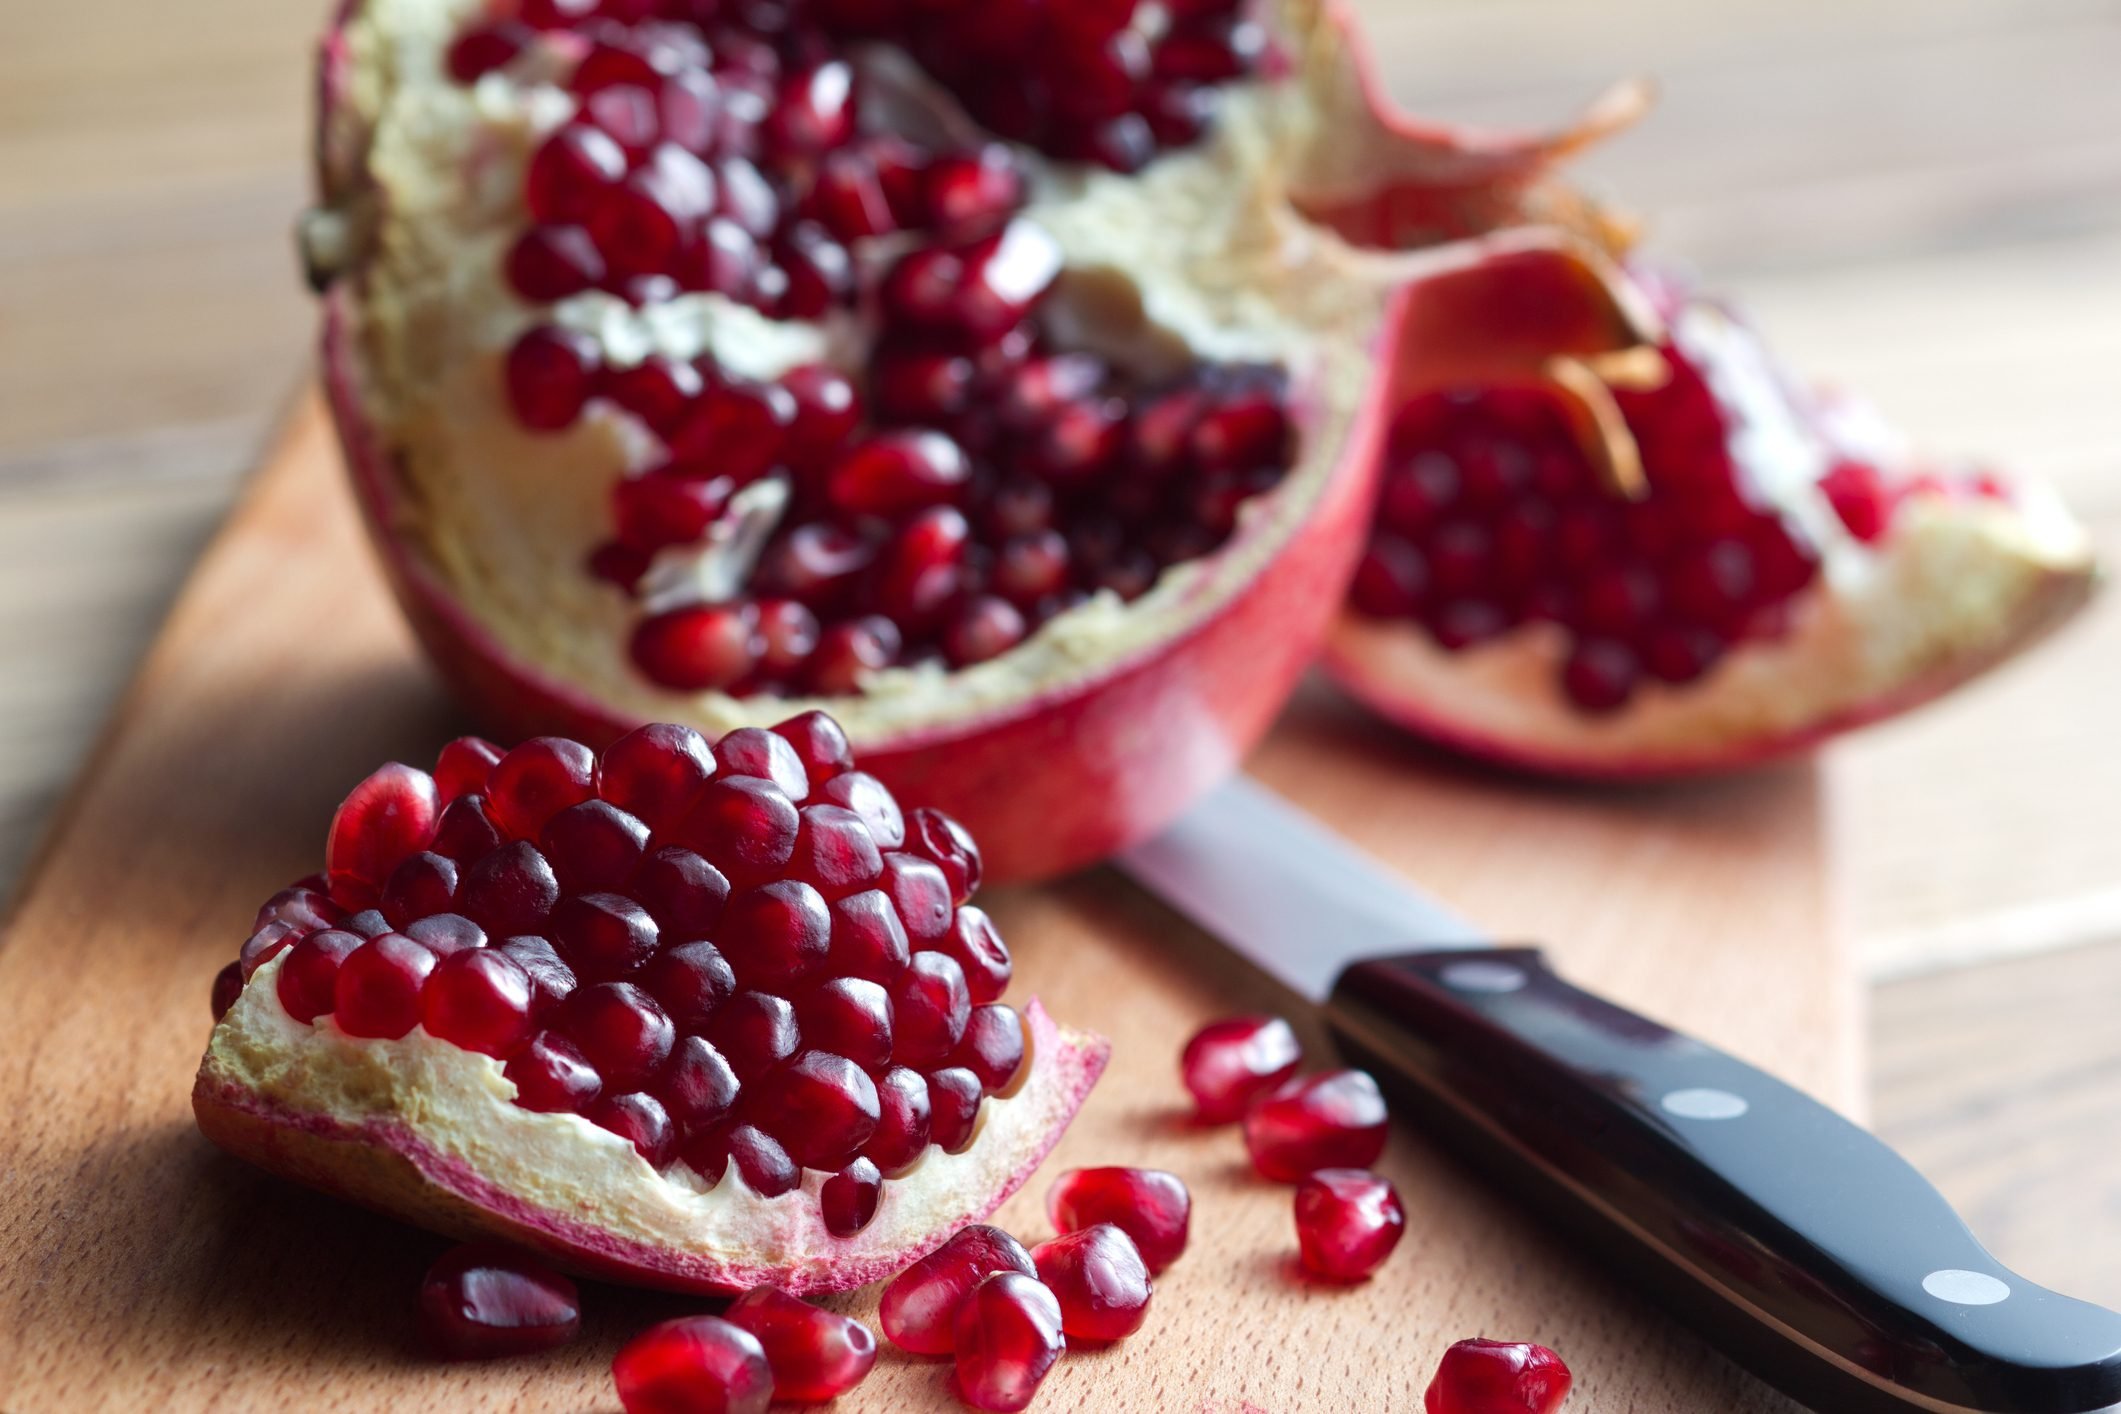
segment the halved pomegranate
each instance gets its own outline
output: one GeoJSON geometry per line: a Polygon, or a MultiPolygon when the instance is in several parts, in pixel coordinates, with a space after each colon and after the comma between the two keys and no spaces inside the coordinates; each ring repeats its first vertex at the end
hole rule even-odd
{"type": "Polygon", "coordinates": [[[1628,91],[1557,135],[1470,136],[1412,125],[1374,95],[1341,15],[1311,3],[1256,15],[1238,0],[1050,5],[1026,0],[587,0],[355,0],[324,46],[320,208],[305,227],[312,272],[326,288],[326,379],[358,492],[408,614],[445,676],[500,735],[560,732],[599,744],[646,720],[683,720],[716,734],[822,704],[844,722],[870,769],[902,795],[964,819],[1001,877],[1047,874],[1096,858],[1165,824],[1253,744],[1316,651],[1358,556],[1385,416],[1417,388],[1569,349],[1586,355],[1637,341],[1644,314],[1602,260],[1611,234],[1596,212],[1542,180],[1551,161],[1634,114],[1628,91]],[[1412,252],[1363,248],[1380,230],[1412,252]]]}
{"type": "Polygon", "coordinates": [[[1660,344],[1590,361],[1557,354],[1541,380],[1470,380],[1405,401],[1394,414],[1372,536],[1327,653],[1328,668],[1349,691],[1390,719],[1459,750],[1528,768],[1587,777],[1649,777],[1724,769],[1778,756],[1929,700],[2031,644],[2084,603],[2097,577],[2088,539],[2046,487],[1977,470],[1943,470],[1913,459],[1865,408],[1800,385],[1733,311],[1649,270],[1637,275],[1668,327],[1660,344]]]}
{"type": "Polygon", "coordinates": [[[1010,972],[1007,949],[970,897],[982,867],[977,845],[954,821],[925,808],[904,816],[886,788],[856,767],[831,720],[812,714],[771,731],[738,729],[713,746],[687,726],[648,725],[597,753],[567,739],[536,738],[502,755],[475,739],[445,747],[435,773],[385,765],[349,794],[332,821],[326,871],[267,900],[242,951],[194,1085],[197,1122],[215,1144],[281,1174],[454,1235],[498,1237],[579,1273],[691,1291],[736,1292],[769,1283],[790,1294],[850,1288],[897,1272],[994,1208],[1036,1169],[1104,1067],[1106,1042],[1056,1025],[1034,999],[1020,1013],[999,999],[1010,972]]]}

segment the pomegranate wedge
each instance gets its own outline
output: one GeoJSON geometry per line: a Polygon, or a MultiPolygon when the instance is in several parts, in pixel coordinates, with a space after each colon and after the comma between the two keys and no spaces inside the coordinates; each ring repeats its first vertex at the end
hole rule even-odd
{"type": "Polygon", "coordinates": [[[1358,556],[1384,419],[1414,387],[1514,360],[1513,320],[1458,283],[1495,264],[1544,268],[1538,288],[1573,287],[1558,314],[1595,352],[1640,335],[1628,298],[1607,289],[1608,223],[1546,177],[1552,161],[1632,118],[1641,96],[1624,90],[1564,131],[1518,137],[1455,133],[1410,123],[1377,99],[1334,6],[973,3],[830,0],[738,7],[355,0],[323,49],[320,204],[304,227],[310,267],[325,295],[326,380],[356,487],[405,609],[444,675],[499,736],[560,732],[600,745],[645,720],[683,720],[714,734],[822,705],[844,722],[870,770],[905,798],[949,810],[981,838],[997,878],[1045,875],[1090,861],[1167,823],[1257,740],[1318,648],[1358,556]]]}
{"type": "Polygon", "coordinates": [[[582,1274],[692,1291],[734,1292],[768,1284],[792,1294],[850,1288],[899,1271],[999,1204],[1036,1169],[1104,1067],[1104,1041],[1057,1026],[1034,999],[1021,1012],[997,998],[1010,970],[1006,947],[968,898],[982,868],[977,845],[953,820],[923,809],[907,821],[885,788],[857,768],[831,720],[813,716],[708,742],[689,728],[651,724],[597,754],[564,739],[536,738],[501,756],[471,740],[444,749],[439,775],[387,765],[352,791],[331,825],[332,869],[268,899],[214,1004],[219,1015],[193,1090],[197,1122],[213,1142],[270,1170],[456,1236],[499,1238],[582,1274]],[[980,940],[979,1007],[958,956],[968,932],[980,940]]]}

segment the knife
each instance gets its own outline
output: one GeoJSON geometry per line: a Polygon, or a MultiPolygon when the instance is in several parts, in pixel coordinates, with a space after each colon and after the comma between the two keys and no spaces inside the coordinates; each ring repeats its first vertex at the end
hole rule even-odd
{"type": "Polygon", "coordinates": [[[1315,1005],[1345,1053],[1372,1072],[1421,1131],[1447,1144],[1759,1377],[1820,1410],[2083,1414],[2121,1409],[2121,1315],[2041,1288],[1998,1263],[1930,1183],[1883,1142],[1818,1102],[1740,1060],[1568,984],[1535,948],[1493,946],[1476,929],[1266,789],[1240,777],[1218,788],[1167,831],[1116,858],[1125,872],[1315,1005]]]}

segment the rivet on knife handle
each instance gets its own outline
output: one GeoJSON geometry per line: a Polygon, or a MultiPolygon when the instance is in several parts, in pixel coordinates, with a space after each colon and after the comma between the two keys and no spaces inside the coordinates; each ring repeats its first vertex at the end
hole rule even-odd
{"type": "Polygon", "coordinates": [[[1326,1014],[1338,1037],[1428,1126],[1595,1248],[1622,1279],[1648,1291],[1761,1376],[1818,1408],[1835,1411],[1974,1410],[2000,1414],[2083,1414],[2121,1404],[2121,1315],[2045,1290],[1997,1263],[1929,1182],[1881,1141],[1790,1086],[1728,1055],[1577,989],[1555,976],[1535,949],[1430,951],[1351,965],[1335,984],[1326,1014]]]}

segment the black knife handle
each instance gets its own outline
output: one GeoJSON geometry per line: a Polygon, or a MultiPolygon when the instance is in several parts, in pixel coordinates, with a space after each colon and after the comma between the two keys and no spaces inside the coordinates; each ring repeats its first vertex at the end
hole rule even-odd
{"type": "Polygon", "coordinates": [[[1552,972],[1537,949],[1425,952],[1353,965],[1337,980],[1326,1015],[1343,1047],[1425,1123],[1596,1251],[1620,1279],[1647,1292],[1763,1378],[1822,1411],[1976,1410],[1997,1414],[2082,1414],[2121,1403],[2121,1315],[2044,1289],[2007,1270],[1982,1247],[1942,1196],[1886,1144],[1797,1090],[1730,1056],[1573,987],[1552,972]]]}

